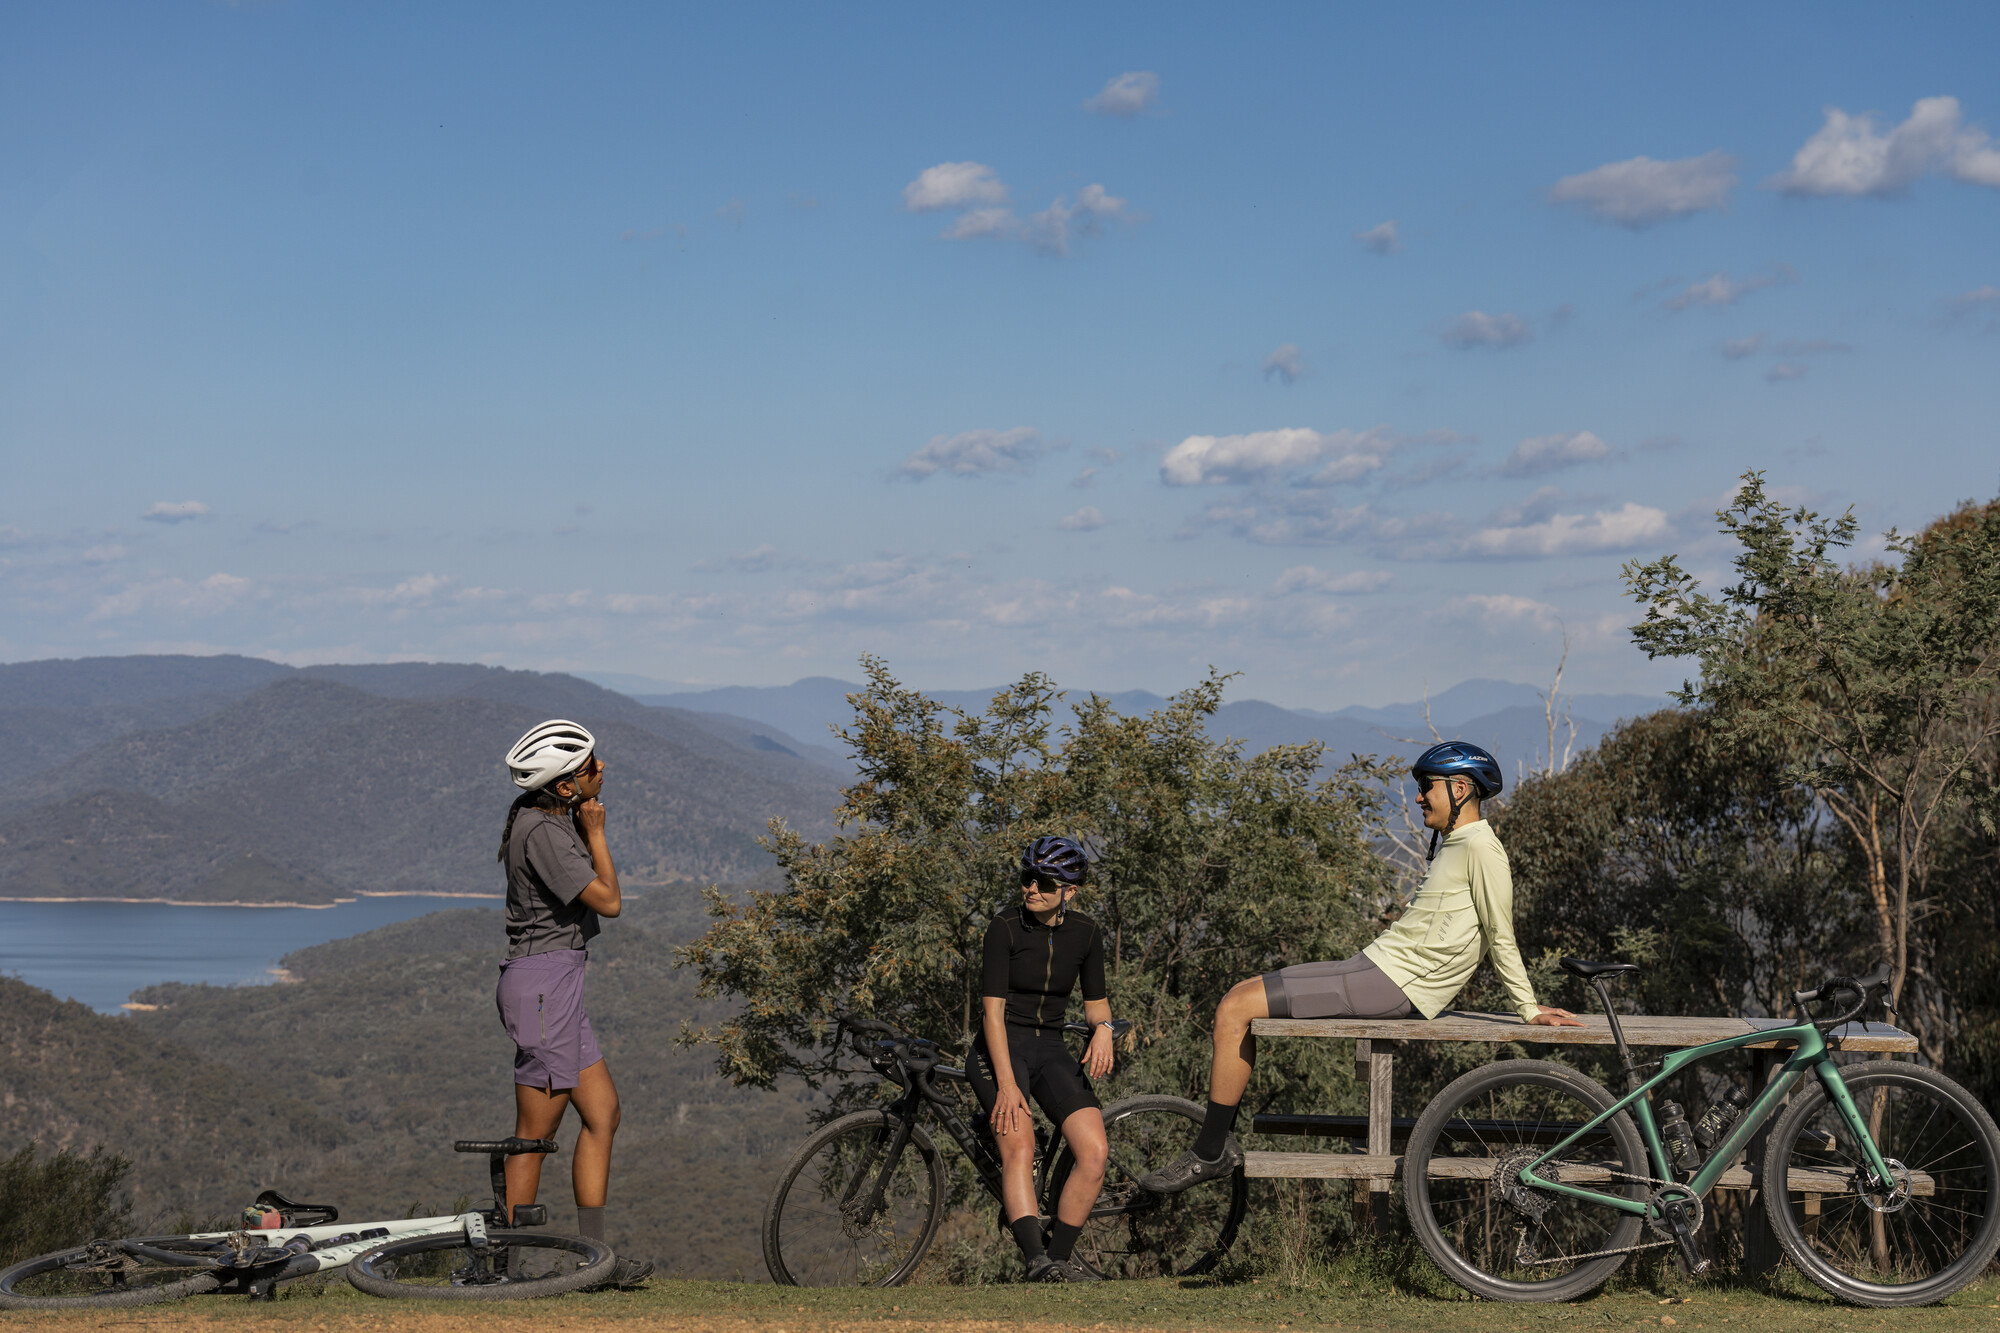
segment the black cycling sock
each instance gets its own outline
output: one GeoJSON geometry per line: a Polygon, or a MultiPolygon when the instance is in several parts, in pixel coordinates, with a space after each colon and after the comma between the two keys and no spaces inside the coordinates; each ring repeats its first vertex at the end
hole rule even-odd
{"type": "Polygon", "coordinates": [[[1072,1254],[1074,1245],[1081,1233],[1082,1227],[1065,1223],[1057,1219],[1053,1223],[1047,1249],[1048,1256],[1052,1259],[1060,1261],[1068,1260],[1072,1254]]]}
{"type": "Polygon", "coordinates": [[[1211,1100],[1207,1104],[1201,1129],[1193,1145],[1196,1155],[1206,1161],[1220,1160],[1225,1148],[1225,1141],[1237,1118],[1238,1106],[1220,1104],[1211,1100]]]}
{"type": "Polygon", "coordinates": [[[579,1206],[577,1210],[578,1214],[578,1233],[582,1236],[600,1241],[604,1240],[604,1206],[588,1207],[579,1206]]]}
{"type": "Polygon", "coordinates": [[[1026,1260],[1030,1260],[1044,1253],[1040,1217],[1029,1215],[1014,1220],[1010,1224],[1014,1237],[1026,1260]]]}

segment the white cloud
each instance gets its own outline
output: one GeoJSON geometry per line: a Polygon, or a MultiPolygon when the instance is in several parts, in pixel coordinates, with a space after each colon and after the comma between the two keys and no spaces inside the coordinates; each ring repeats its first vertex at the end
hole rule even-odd
{"type": "Polygon", "coordinates": [[[715,216],[732,227],[740,227],[747,213],[748,201],[741,197],[732,197],[715,210],[715,216]]]}
{"type": "Polygon", "coordinates": [[[1533,476],[1580,464],[1605,460],[1613,456],[1615,450],[1592,432],[1584,430],[1526,438],[1522,440],[1496,470],[1500,475],[1515,477],[1533,476]]]}
{"type": "Polygon", "coordinates": [[[1802,378],[1808,373],[1809,367],[1801,363],[1793,362],[1783,362],[1773,366],[1766,372],[1765,379],[1773,383],[1785,382],[1802,378]]]}
{"type": "Polygon", "coordinates": [[[1501,516],[1501,523],[1474,531],[1464,540],[1462,553],[1470,556],[1507,557],[1545,557],[1606,553],[1626,550],[1668,538],[1673,530],[1663,510],[1630,502],[1615,510],[1602,510],[1592,514],[1539,513],[1547,504],[1534,502],[1515,514],[1501,516]]]}
{"type": "Polygon", "coordinates": [[[1850,115],[1838,108],[1826,107],[1824,125],[1796,152],[1791,167],[1766,183],[1789,194],[1808,196],[1894,196],[1926,174],[1941,173],[1970,184],[2000,188],[2000,153],[1984,130],[1964,125],[1961,105],[1955,97],[1941,96],[1917,100],[1905,121],[1883,133],[1871,114],[1850,115]]]}
{"type": "Polygon", "coordinates": [[[1723,357],[1730,360],[1739,360],[1753,355],[1760,349],[1766,337],[1762,332],[1737,339],[1727,340],[1721,344],[1720,350],[1723,357]]]}
{"type": "Polygon", "coordinates": [[[1099,509],[1092,506],[1084,506],[1076,511],[1059,519],[1056,525],[1059,530],[1067,532],[1088,532],[1104,527],[1108,521],[1099,509]]]}
{"type": "Polygon", "coordinates": [[[1134,71],[1122,73],[1108,80],[1100,92],[1083,103],[1084,109],[1097,114],[1122,117],[1137,115],[1153,108],[1158,100],[1160,82],[1158,74],[1150,71],[1134,71]]]}
{"type": "Polygon", "coordinates": [[[1796,275],[1789,265],[1779,264],[1766,273],[1751,275],[1739,280],[1726,273],[1718,272],[1692,283],[1664,302],[1664,308],[1670,311],[1681,311],[1693,306],[1714,307],[1731,307],[1748,294],[1769,287],[1786,285],[1796,280],[1796,275]]]}
{"type": "Polygon", "coordinates": [[[1557,609],[1550,604],[1513,594],[1469,594],[1450,600],[1443,609],[1446,614],[1474,619],[1496,627],[1526,622],[1541,628],[1556,628],[1562,623],[1557,609]]]}
{"type": "Polygon", "coordinates": [[[1322,492],[1294,491],[1253,503],[1225,502],[1210,505],[1176,534],[1191,537],[1207,527],[1221,527],[1251,542],[1268,546],[1333,545],[1355,542],[1387,544],[1404,540],[1419,530],[1419,522],[1382,514],[1366,504],[1349,507],[1333,504],[1322,492]]]}
{"type": "Polygon", "coordinates": [[[1413,441],[1381,427],[1358,432],[1344,428],[1328,433],[1298,427],[1225,436],[1191,435],[1172,448],[1163,459],[1159,473],[1164,484],[1176,486],[1249,484],[1316,467],[1310,475],[1299,478],[1299,484],[1311,486],[1334,485],[1361,480],[1385,466],[1393,454],[1413,441]]]}
{"type": "Polygon", "coordinates": [[[2000,287],[1989,284],[1968,291],[1954,298],[1947,303],[1945,320],[1946,324],[1969,325],[1990,333],[2000,329],[2000,287]]]}
{"type": "Polygon", "coordinates": [[[1102,185],[1093,183],[1081,187],[1073,202],[1065,196],[1058,196],[1048,208],[1032,216],[1021,234],[1034,248],[1053,255],[1068,255],[1072,237],[1088,237],[1098,235],[1106,221],[1127,218],[1127,200],[1108,193],[1102,185]]]}
{"type": "Polygon", "coordinates": [[[1008,190],[991,167],[972,161],[942,163],[925,170],[903,190],[904,207],[913,212],[925,212],[951,208],[965,208],[981,204],[1003,204],[1009,199],[1008,190]]]}
{"type": "Polygon", "coordinates": [[[1502,349],[1525,343],[1532,338],[1532,333],[1525,321],[1513,314],[1490,315],[1482,311],[1474,310],[1459,315],[1448,324],[1440,336],[1447,346],[1462,350],[1484,347],[1502,349]]]}
{"type": "Polygon", "coordinates": [[[1095,468],[1085,468],[1072,479],[1071,486],[1077,489],[1087,489],[1094,485],[1099,469],[1095,468]]]}
{"type": "Polygon", "coordinates": [[[1286,343],[1276,348],[1263,359],[1262,372],[1266,379],[1276,378],[1288,385],[1294,383],[1304,372],[1300,350],[1296,344],[1286,343]]]}
{"type": "Polygon", "coordinates": [[[1737,183],[1735,158],[1717,150],[1694,158],[1658,161],[1642,156],[1562,178],[1549,190],[1552,203],[1577,205],[1598,220],[1638,230],[1662,221],[1709,210],[1726,211],[1729,192],[1737,183]]]}
{"type": "Polygon", "coordinates": [[[1282,572],[1273,583],[1273,593],[1282,596],[1305,592],[1328,593],[1370,592],[1377,591],[1391,582],[1393,575],[1384,571],[1357,570],[1342,574],[1327,573],[1309,564],[1290,567],[1282,572]]]}
{"type": "Polygon", "coordinates": [[[1403,248],[1400,238],[1398,220],[1389,219],[1371,228],[1354,231],[1351,236],[1360,246],[1377,255],[1386,256],[1396,254],[1403,248]]]}
{"type": "Polygon", "coordinates": [[[1006,239],[1018,234],[1020,223],[1010,208],[1002,207],[987,207],[965,211],[940,234],[946,239],[972,239],[984,237],[1006,239]]]}
{"type": "Polygon", "coordinates": [[[180,502],[155,502],[141,516],[144,520],[167,524],[176,524],[208,516],[211,511],[208,505],[198,501],[189,500],[180,502]]]}
{"type": "Polygon", "coordinates": [[[1009,472],[1024,472],[1043,451],[1040,432],[1034,428],[1021,427],[1003,431],[987,429],[969,431],[950,436],[936,436],[906,459],[898,468],[902,474],[920,479],[942,472],[962,476],[1009,472]]]}

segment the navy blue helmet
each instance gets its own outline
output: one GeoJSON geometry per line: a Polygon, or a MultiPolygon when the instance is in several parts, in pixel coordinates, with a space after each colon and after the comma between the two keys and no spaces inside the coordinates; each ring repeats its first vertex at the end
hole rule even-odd
{"type": "Polygon", "coordinates": [[[1481,801],[1497,795],[1503,788],[1503,775],[1495,758],[1484,748],[1464,741],[1449,741],[1429,747],[1411,766],[1410,773],[1420,780],[1426,775],[1437,775],[1449,778],[1462,776],[1471,780],[1481,801]]]}
{"type": "Polygon", "coordinates": [[[1078,841],[1064,836],[1045,835],[1035,839],[1024,848],[1021,858],[1020,871],[1023,881],[1036,876],[1051,878],[1069,885],[1081,885],[1086,878],[1089,864],[1088,854],[1078,841]]]}

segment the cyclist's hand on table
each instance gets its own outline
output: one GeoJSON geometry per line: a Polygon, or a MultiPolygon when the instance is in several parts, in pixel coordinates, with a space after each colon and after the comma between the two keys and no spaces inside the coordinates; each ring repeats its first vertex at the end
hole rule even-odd
{"type": "Polygon", "coordinates": [[[997,1137],[1030,1130],[1032,1119],[1024,1097],[1017,1084],[1000,1087],[990,1121],[997,1137]]]}
{"type": "Polygon", "coordinates": [[[583,802],[577,807],[576,816],[581,832],[586,838],[602,834],[605,823],[605,808],[598,799],[593,798],[583,802]]]}
{"type": "Polygon", "coordinates": [[[1572,1012],[1556,1007],[1543,1005],[1539,1007],[1539,1012],[1529,1020],[1530,1024],[1557,1027],[1583,1027],[1581,1022],[1572,1012]]]}
{"type": "Polygon", "coordinates": [[[1087,1074],[1093,1078],[1102,1078],[1110,1072],[1114,1063],[1114,1044],[1109,1027],[1098,1026],[1091,1037],[1083,1063],[1087,1074]]]}

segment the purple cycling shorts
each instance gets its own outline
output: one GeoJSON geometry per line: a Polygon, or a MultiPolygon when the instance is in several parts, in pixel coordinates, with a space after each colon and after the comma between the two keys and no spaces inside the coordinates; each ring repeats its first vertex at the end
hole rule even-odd
{"type": "Polygon", "coordinates": [[[602,1060],[582,999],[587,953],[580,949],[550,951],[508,960],[501,965],[495,1000],[503,1026],[516,1046],[513,1082],[550,1091],[575,1089],[581,1071],[602,1060]]]}

